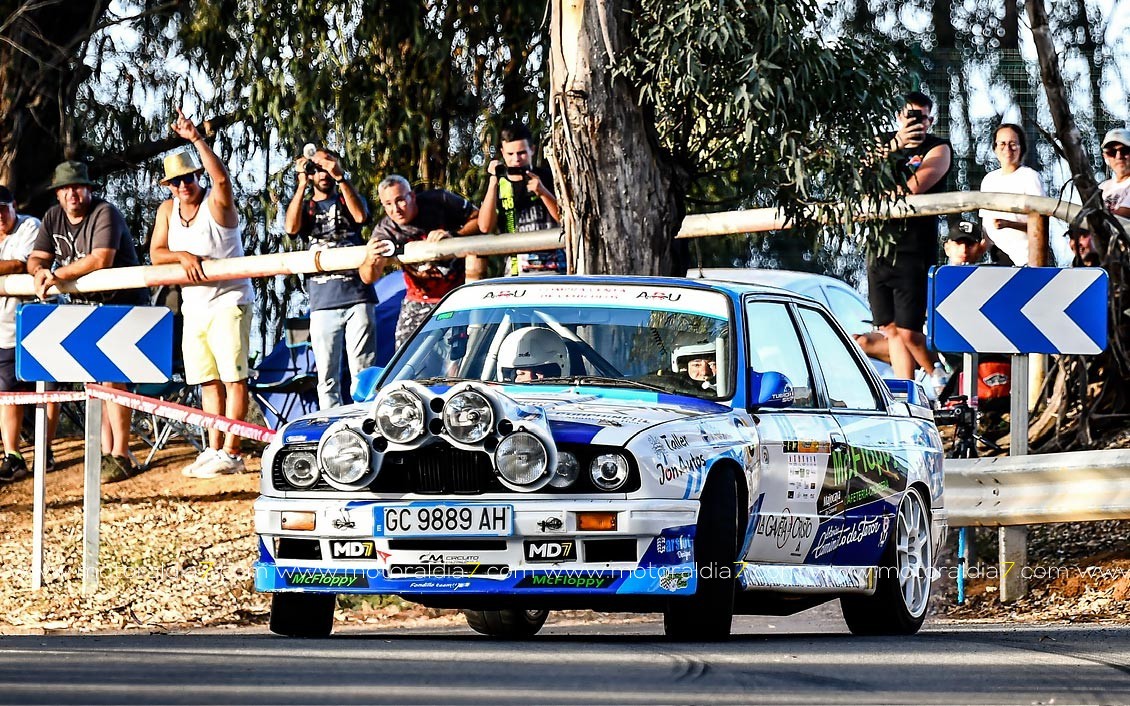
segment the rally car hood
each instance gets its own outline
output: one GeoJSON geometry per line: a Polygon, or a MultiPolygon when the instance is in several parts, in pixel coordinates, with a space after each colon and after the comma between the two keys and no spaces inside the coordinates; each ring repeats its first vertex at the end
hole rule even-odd
{"type": "MultiPolygon", "coordinates": [[[[618,388],[519,386],[492,386],[493,389],[509,397],[522,406],[539,407],[544,411],[554,439],[560,443],[594,443],[621,446],[642,430],[670,421],[727,412],[730,408],[718,403],[687,396],[618,388]]],[[[333,421],[341,418],[364,416],[371,412],[371,404],[356,404],[304,416],[288,424],[283,430],[282,439],[283,444],[317,442],[333,421]]],[[[432,387],[433,391],[442,392],[443,387],[432,387]]]]}
{"type": "Polygon", "coordinates": [[[675,420],[727,412],[730,408],[717,403],[688,396],[654,393],[616,388],[595,390],[585,387],[547,390],[541,387],[509,386],[502,391],[520,404],[540,407],[545,413],[555,440],[560,443],[593,443],[611,445],[623,445],[639,432],[656,425],[675,420]]]}

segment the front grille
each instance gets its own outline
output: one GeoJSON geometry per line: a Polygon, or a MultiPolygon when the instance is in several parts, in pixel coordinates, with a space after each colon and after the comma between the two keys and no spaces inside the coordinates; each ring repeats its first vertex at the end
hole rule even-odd
{"type": "MultiPolygon", "coordinates": [[[[440,439],[431,444],[406,452],[390,452],[384,456],[380,473],[366,490],[376,493],[411,493],[437,495],[444,494],[467,495],[507,491],[494,474],[489,457],[485,452],[458,449],[440,439]]],[[[286,453],[296,450],[315,451],[316,445],[303,444],[288,447],[277,454],[272,469],[272,482],[275,488],[290,489],[282,473],[282,462],[286,453]]],[[[320,477],[310,491],[331,491],[335,489],[320,477]]]]}
{"type": "Polygon", "coordinates": [[[372,492],[470,495],[491,492],[504,492],[505,488],[496,478],[488,455],[484,452],[458,449],[440,439],[431,444],[408,452],[391,452],[385,455],[380,473],[377,478],[369,487],[372,492]]]}
{"type": "MultiPolygon", "coordinates": [[[[427,495],[470,495],[514,492],[503,485],[494,473],[490,457],[486,452],[462,450],[438,438],[429,444],[409,451],[398,451],[385,454],[378,477],[364,490],[375,493],[411,493],[427,495]]],[[[561,494],[602,493],[593,485],[588,471],[590,463],[597,455],[605,453],[623,453],[622,449],[595,445],[561,444],[558,449],[571,452],[577,456],[581,468],[579,480],[568,488],[543,487],[538,494],[561,494]]],[[[287,446],[276,455],[271,471],[273,487],[282,490],[293,489],[283,478],[282,462],[286,454],[298,450],[316,452],[317,444],[298,444],[287,446]]],[[[627,484],[618,493],[632,493],[640,488],[639,469],[629,454],[630,474],[627,484]]],[[[335,491],[322,477],[309,491],[335,491]]]]}

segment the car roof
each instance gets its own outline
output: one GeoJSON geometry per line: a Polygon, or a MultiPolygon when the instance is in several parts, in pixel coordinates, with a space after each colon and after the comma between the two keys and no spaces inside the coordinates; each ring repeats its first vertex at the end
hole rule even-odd
{"type": "Polygon", "coordinates": [[[849,286],[835,278],[815,273],[786,270],[751,268],[693,268],[687,271],[687,277],[693,279],[702,279],[772,286],[791,290],[801,284],[809,284],[834,283],[838,285],[849,286]]]}
{"type": "Polygon", "coordinates": [[[796,292],[768,283],[748,283],[736,281],[693,279],[677,277],[667,277],[632,275],[536,275],[517,278],[493,278],[470,283],[463,286],[511,286],[540,283],[564,283],[575,284],[588,282],[605,284],[612,283],[652,286],[678,286],[709,290],[720,291],[736,296],[751,292],[762,292],[776,294],[787,293],[793,296],[798,296],[796,292]]]}

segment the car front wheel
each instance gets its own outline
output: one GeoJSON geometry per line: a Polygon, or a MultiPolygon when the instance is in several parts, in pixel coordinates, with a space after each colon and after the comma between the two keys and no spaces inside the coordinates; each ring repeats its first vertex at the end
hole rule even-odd
{"type": "Polygon", "coordinates": [[[695,568],[698,573],[696,593],[692,597],[671,598],[664,613],[664,631],[669,638],[677,640],[724,640],[730,635],[734,610],[737,570],[738,536],[737,481],[735,475],[727,469],[710,476],[700,497],[700,508],[694,543],[695,568]]]}
{"type": "Polygon", "coordinates": [[[308,638],[327,637],[332,633],[336,603],[336,595],[331,594],[285,593],[273,593],[269,628],[272,632],[283,636],[308,638]]]}
{"type": "Polygon", "coordinates": [[[924,620],[931,592],[933,572],[933,546],[931,540],[929,511],[918,488],[910,488],[904,494],[895,517],[895,526],[880,566],[875,593],[871,596],[844,596],[841,600],[841,607],[846,622],[852,633],[863,635],[909,635],[918,632],[924,620]]]}
{"type": "Polygon", "coordinates": [[[468,624],[475,631],[488,636],[507,639],[519,639],[531,637],[537,634],[548,618],[549,611],[543,610],[504,609],[492,611],[462,610],[468,624]]]}

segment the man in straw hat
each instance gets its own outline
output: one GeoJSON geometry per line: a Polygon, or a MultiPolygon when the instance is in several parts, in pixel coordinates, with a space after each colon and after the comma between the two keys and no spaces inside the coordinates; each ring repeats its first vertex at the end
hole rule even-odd
{"type": "MultiPolygon", "coordinates": [[[[202,266],[202,260],[242,257],[241,229],[229,172],[190,120],[178,109],[178,116],[171,128],[194,147],[165,157],[163,185],[169,188],[172,197],[161,204],[155,219],[150,251],[153,264],[180,264],[191,283],[183,288],[181,309],[184,325],[182,348],[186,383],[201,386],[203,411],[239,420],[245,419],[248,407],[248,351],[253,289],[249,278],[208,282],[202,266]],[[200,184],[200,175],[206,170],[212,187],[207,189],[200,184]]],[[[209,431],[210,445],[181,472],[187,477],[207,478],[244,471],[238,435],[209,431]]]]}
{"type": "MultiPolygon", "coordinates": [[[[27,263],[27,270],[34,278],[36,293],[42,299],[46,298],[48,289],[59,282],[68,282],[95,271],[108,268],[137,266],[139,263],[132,236],[120,211],[110,203],[92,194],[97,184],[90,180],[85,163],[66,161],[56,167],[50,187],[56,194],[58,205],[50,207],[44,216],[27,263]]],[[[136,470],[129,457],[130,409],[105,401],[102,430],[102,482],[117,482],[135,474],[136,470]]],[[[104,292],[70,294],[72,303],[135,305],[149,305],[149,293],[145,287],[104,292]]],[[[105,386],[125,390],[125,384],[107,382],[105,386]]]]}

